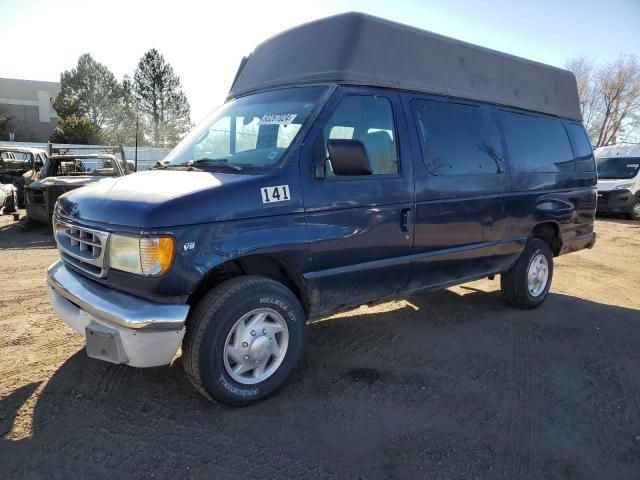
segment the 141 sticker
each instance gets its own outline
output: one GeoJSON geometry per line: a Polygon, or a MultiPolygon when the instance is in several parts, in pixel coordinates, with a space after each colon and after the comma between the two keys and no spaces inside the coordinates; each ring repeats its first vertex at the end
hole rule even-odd
{"type": "Polygon", "coordinates": [[[288,185],[282,185],[278,186],[261,187],[262,201],[264,203],[268,203],[286,201],[290,200],[290,194],[288,185]]]}

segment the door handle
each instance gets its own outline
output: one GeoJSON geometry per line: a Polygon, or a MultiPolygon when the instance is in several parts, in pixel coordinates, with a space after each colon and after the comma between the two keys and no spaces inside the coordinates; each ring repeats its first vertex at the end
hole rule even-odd
{"type": "Polygon", "coordinates": [[[407,233],[406,238],[409,239],[409,234],[411,230],[411,224],[412,220],[411,215],[411,208],[405,208],[401,210],[401,214],[400,229],[402,233],[407,233]]]}

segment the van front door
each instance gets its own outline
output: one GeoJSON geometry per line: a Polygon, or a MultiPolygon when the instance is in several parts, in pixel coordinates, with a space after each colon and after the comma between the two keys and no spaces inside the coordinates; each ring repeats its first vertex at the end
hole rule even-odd
{"type": "Polygon", "coordinates": [[[347,306],[361,304],[400,292],[406,288],[409,279],[412,242],[413,192],[412,169],[408,146],[408,138],[398,96],[394,93],[373,89],[339,88],[324,109],[305,141],[301,162],[305,209],[313,271],[305,273],[313,315],[347,306]],[[328,139],[350,139],[362,141],[371,165],[372,175],[334,175],[327,153],[328,139]]]}
{"type": "Polygon", "coordinates": [[[405,110],[409,113],[415,127],[411,132],[415,164],[416,202],[416,219],[411,284],[410,289],[441,286],[500,270],[502,265],[507,266],[514,253],[507,250],[518,247],[503,243],[507,230],[504,214],[504,195],[508,190],[507,176],[504,172],[501,136],[490,107],[474,103],[434,97],[404,97],[405,110]]]}

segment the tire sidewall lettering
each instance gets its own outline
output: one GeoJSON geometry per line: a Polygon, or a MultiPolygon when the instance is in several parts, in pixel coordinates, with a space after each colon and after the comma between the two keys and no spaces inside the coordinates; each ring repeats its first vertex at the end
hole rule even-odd
{"type": "Polygon", "coordinates": [[[298,322],[295,314],[284,301],[271,297],[259,297],[259,304],[263,305],[267,304],[278,308],[285,314],[291,322],[298,322]]]}
{"type": "Polygon", "coordinates": [[[259,389],[256,387],[248,389],[240,388],[235,386],[231,384],[225,376],[221,374],[219,377],[219,380],[222,386],[231,393],[243,397],[250,397],[255,396],[259,394],[259,389]]]}

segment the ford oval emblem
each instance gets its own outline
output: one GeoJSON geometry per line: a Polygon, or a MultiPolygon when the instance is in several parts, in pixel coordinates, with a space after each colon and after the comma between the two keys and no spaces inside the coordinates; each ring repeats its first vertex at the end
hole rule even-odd
{"type": "Polygon", "coordinates": [[[70,216],[74,216],[78,214],[78,212],[79,208],[77,204],[75,204],[70,208],[69,213],[70,216]]]}

